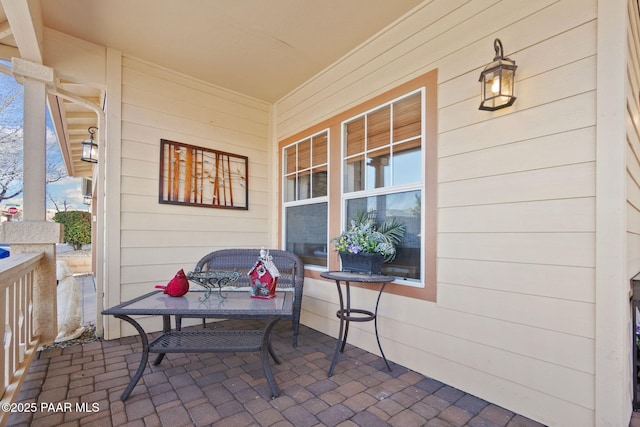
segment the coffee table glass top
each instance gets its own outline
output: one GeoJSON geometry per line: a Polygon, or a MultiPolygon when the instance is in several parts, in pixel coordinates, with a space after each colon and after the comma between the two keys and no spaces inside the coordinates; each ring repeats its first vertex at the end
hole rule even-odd
{"type": "Polygon", "coordinates": [[[155,291],[103,311],[103,314],[118,314],[122,315],[153,314],[163,315],[184,314],[238,314],[249,313],[254,316],[258,315],[271,316],[275,315],[282,316],[290,315],[292,311],[292,303],[293,297],[290,292],[276,292],[276,297],[268,299],[251,298],[249,291],[231,291],[225,292],[225,299],[213,294],[208,298],[202,298],[206,291],[192,291],[181,297],[172,297],[165,294],[161,291],[155,291]]]}

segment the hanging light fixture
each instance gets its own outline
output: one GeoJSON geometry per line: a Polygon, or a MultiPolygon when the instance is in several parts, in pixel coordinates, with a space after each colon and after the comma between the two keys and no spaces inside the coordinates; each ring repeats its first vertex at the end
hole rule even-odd
{"type": "Polygon", "coordinates": [[[98,163],[98,146],[94,139],[95,133],[98,128],[94,126],[89,126],[88,130],[90,137],[82,142],[82,149],[81,160],[92,163],[98,163]]]}
{"type": "Polygon", "coordinates": [[[502,44],[500,40],[496,38],[494,42],[495,56],[492,62],[487,65],[482,72],[479,80],[481,83],[481,103],[479,109],[492,111],[511,106],[516,100],[514,93],[515,72],[517,68],[515,61],[504,57],[502,44]]]}

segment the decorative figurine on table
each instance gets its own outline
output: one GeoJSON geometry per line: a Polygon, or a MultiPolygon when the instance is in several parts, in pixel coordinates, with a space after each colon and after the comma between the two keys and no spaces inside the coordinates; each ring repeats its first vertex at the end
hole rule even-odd
{"type": "Polygon", "coordinates": [[[169,283],[165,286],[157,285],[156,288],[160,289],[164,289],[164,293],[174,297],[179,297],[184,295],[188,292],[189,288],[189,284],[186,276],[182,268],[169,283]]]}
{"type": "Polygon", "coordinates": [[[280,275],[278,270],[269,254],[268,250],[261,249],[260,253],[260,257],[248,274],[251,280],[251,297],[256,298],[267,299],[274,298],[278,279],[280,275]]]}
{"type": "Polygon", "coordinates": [[[196,268],[195,271],[190,271],[187,275],[187,279],[192,281],[205,288],[206,290],[203,297],[197,299],[202,302],[209,299],[212,291],[214,288],[218,288],[218,296],[222,298],[226,298],[222,293],[222,288],[233,282],[237,281],[239,277],[239,273],[235,271],[207,270],[201,271],[200,268],[196,268]]]}

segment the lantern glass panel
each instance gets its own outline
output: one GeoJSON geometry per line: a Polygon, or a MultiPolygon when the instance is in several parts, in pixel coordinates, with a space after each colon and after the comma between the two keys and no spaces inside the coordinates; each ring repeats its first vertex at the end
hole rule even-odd
{"type": "Polygon", "coordinates": [[[97,162],[97,145],[91,141],[84,141],[82,144],[82,154],[81,156],[82,160],[90,162],[97,162]]]}
{"type": "Polygon", "coordinates": [[[514,82],[514,69],[508,65],[505,69],[503,65],[496,69],[485,71],[482,77],[483,81],[482,90],[482,108],[487,109],[498,109],[505,106],[511,105],[515,99],[513,92],[514,82]]]}
{"type": "Polygon", "coordinates": [[[502,73],[501,87],[500,94],[509,97],[513,96],[513,80],[514,74],[512,70],[508,69],[503,69],[501,75],[502,73]]]}

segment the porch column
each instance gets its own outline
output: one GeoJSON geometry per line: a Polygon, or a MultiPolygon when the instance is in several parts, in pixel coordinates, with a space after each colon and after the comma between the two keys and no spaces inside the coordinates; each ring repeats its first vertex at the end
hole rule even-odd
{"type": "Polygon", "coordinates": [[[23,221],[46,221],[46,215],[46,115],[46,84],[54,85],[54,74],[52,68],[13,57],[12,62],[13,74],[17,81],[24,85],[24,117],[23,146],[24,150],[23,177],[24,190],[23,195],[23,221]]]}
{"type": "Polygon", "coordinates": [[[60,224],[46,221],[46,101],[47,85],[53,85],[54,81],[53,69],[33,62],[12,58],[12,68],[15,79],[24,86],[23,181],[23,222],[4,222],[1,234],[5,242],[11,244],[11,253],[41,252],[45,254],[44,260],[36,270],[36,276],[34,282],[34,296],[33,317],[35,332],[43,343],[53,342],[57,334],[56,248],[55,244],[61,242],[62,229],[60,224]]]}

